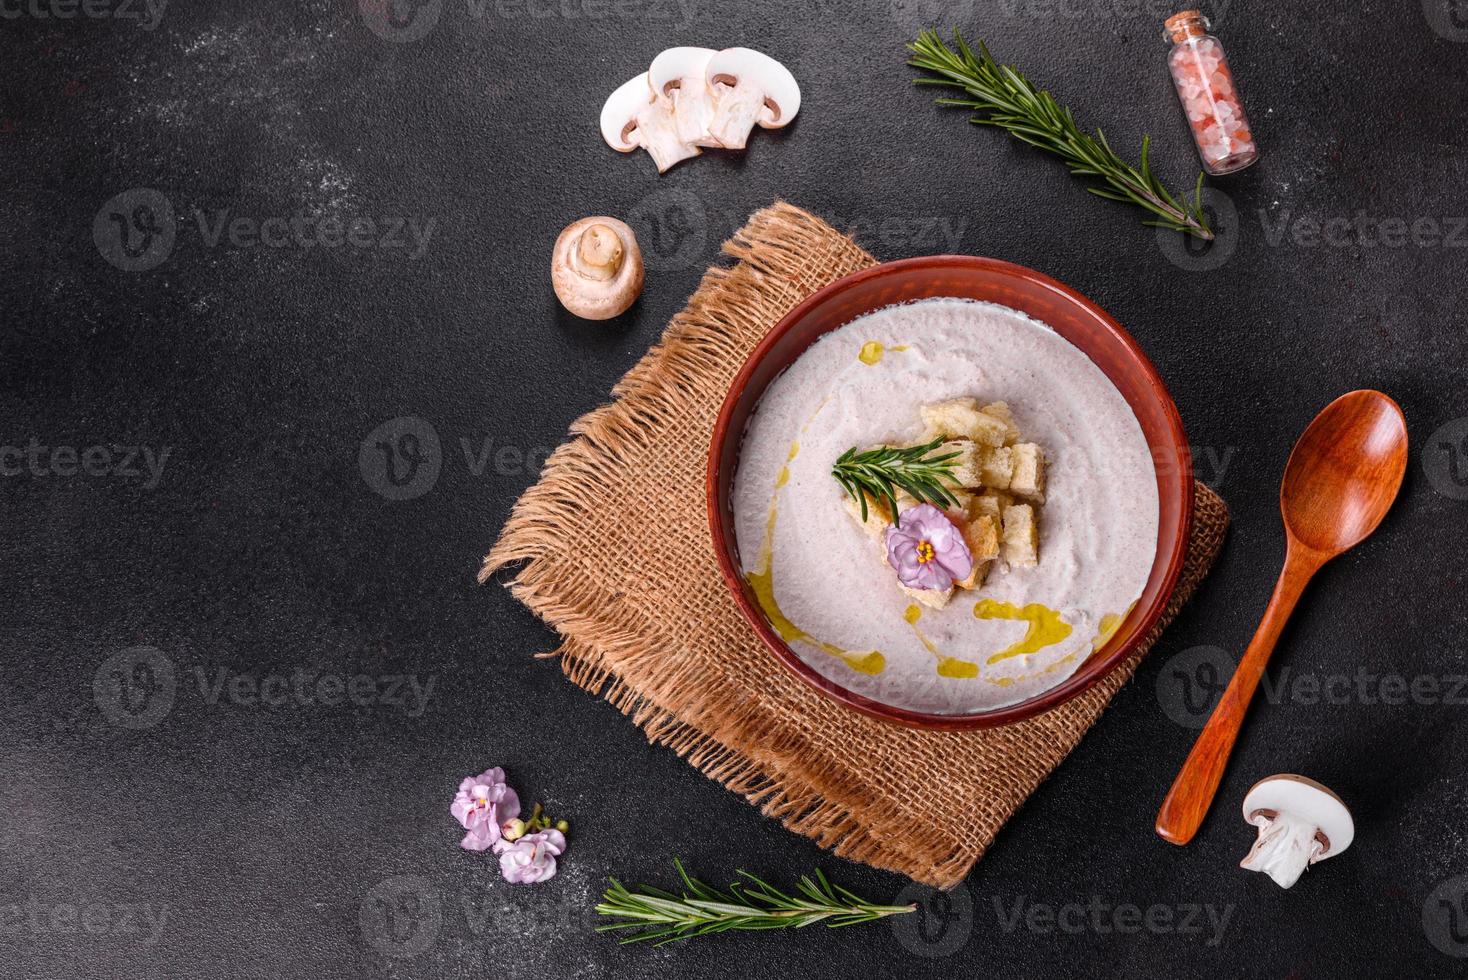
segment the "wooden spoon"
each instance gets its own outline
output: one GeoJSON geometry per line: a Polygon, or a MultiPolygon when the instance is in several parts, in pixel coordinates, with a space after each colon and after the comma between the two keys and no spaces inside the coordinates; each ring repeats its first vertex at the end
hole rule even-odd
{"type": "Polygon", "coordinates": [[[1275,645],[1306,584],[1324,564],[1362,541],[1376,529],[1398,494],[1407,461],[1407,434],[1402,410],[1390,397],[1373,390],[1359,390],[1341,396],[1321,411],[1294,446],[1281,486],[1281,507],[1288,544],[1284,568],[1260,624],[1226,690],[1179,773],[1157,815],[1155,829],[1161,837],[1179,846],[1188,843],[1199,829],[1219,785],[1248,706],[1275,645]]]}

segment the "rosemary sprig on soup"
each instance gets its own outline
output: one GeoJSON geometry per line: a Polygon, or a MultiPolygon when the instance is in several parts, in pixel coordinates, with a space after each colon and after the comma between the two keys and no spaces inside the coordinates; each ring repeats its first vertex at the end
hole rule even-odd
{"type": "Polygon", "coordinates": [[[860,504],[860,520],[867,521],[869,499],[886,501],[890,514],[897,511],[897,495],[902,492],[916,501],[954,507],[958,501],[944,486],[945,480],[952,484],[952,475],[959,453],[955,452],[934,456],[927,455],[944,443],[941,437],[922,445],[901,448],[882,446],[862,452],[852,446],[834,464],[832,474],[853,500],[860,504]]]}

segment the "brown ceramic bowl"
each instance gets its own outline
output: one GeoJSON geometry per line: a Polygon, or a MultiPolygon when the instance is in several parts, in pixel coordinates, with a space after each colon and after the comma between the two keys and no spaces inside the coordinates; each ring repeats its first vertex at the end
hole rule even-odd
{"type": "Polygon", "coordinates": [[[714,547],[723,575],[743,615],[780,663],[818,691],[852,708],[881,719],[924,729],[970,729],[1014,723],[1044,712],[1087,689],[1129,656],[1157,622],[1181,572],[1192,522],[1193,482],[1190,452],[1178,411],[1157,372],[1130,335],[1101,308],[1074,290],[1033,270],[993,259],[967,256],[931,256],[891,262],[849,275],[816,292],[786,314],[750,355],[734,380],[716,421],[707,470],[707,503],[714,547]],[[746,424],[768,385],[818,338],[860,316],[893,304],[938,297],[954,297],[990,301],[1021,311],[1051,327],[1092,359],[1126,399],[1140,424],[1156,464],[1160,511],[1156,557],[1143,593],[1110,641],[1064,682],[1028,700],[995,710],[965,715],[925,713],[894,707],[854,693],[822,675],[792,651],[769,625],[741,573],[731,505],[732,484],[746,424]]]}

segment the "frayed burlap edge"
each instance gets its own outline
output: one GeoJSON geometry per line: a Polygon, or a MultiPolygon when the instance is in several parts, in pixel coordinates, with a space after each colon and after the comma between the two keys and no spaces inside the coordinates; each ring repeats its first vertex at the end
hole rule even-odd
{"type": "MultiPolygon", "coordinates": [[[[513,594],[561,634],[561,668],[574,683],[608,700],[660,743],[789,827],[844,857],[947,888],[962,880],[1013,811],[1076,744],[1210,568],[1229,521],[1221,499],[1199,486],[1195,530],[1183,576],[1163,618],[1138,652],[1089,691],[1035,720],[988,732],[903,734],[904,741],[934,740],[936,752],[979,752],[997,756],[1003,778],[985,778],[985,786],[930,786],[930,793],[984,796],[959,829],[913,835],[905,804],[870,784],[872,769],[810,760],[823,737],[841,737],[836,728],[870,740],[875,722],[840,708],[794,681],[761,651],[770,686],[781,691],[782,708],[808,714],[802,725],[773,726],[769,701],[721,698],[718,679],[686,651],[671,649],[662,617],[677,613],[631,602],[604,580],[605,557],[577,554],[575,528],[606,514],[628,514],[627,489],[605,476],[637,463],[655,445],[665,450],[675,428],[679,450],[695,454],[700,475],[715,412],[732,378],[754,344],[794,303],[829,281],[876,263],[870,255],[811,214],[782,202],[757,212],[723,249],[736,263],[708,270],[686,308],[674,317],[661,340],[613,389],[614,400],[573,423],[571,440],[551,454],[539,482],[521,497],[479,574],[482,582],[507,565],[522,565],[509,586],[513,594]]],[[[686,547],[703,549],[688,561],[710,580],[689,586],[722,592],[699,493],[686,507],[696,510],[701,532],[686,547]]],[[[732,617],[757,646],[731,599],[707,593],[708,617],[732,617]]]]}

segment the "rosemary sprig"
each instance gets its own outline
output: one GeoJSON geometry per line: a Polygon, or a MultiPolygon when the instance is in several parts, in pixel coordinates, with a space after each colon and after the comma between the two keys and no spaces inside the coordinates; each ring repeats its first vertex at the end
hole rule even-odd
{"type": "Polygon", "coordinates": [[[945,507],[957,505],[957,500],[943,483],[942,478],[951,476],[958,451],[936,456],[926,456],[944,442],[941,438],[923,445],[905,448],[885,447],[859,452],[852,446],[834,464],[832,475],[852,497],[860,503],[862,520],[866,521],[868,516],[867,497],[885,500],[891,515],[897,515],[896,492],[901,489],[920,502],[945,507]]]}
{"type": "Polygon", "coordinates": [[[1214,239],[1201,204],[1203,176],[1200,171],[1190,202],[1186,194],[1172,195],[1151,171],[1148,158],[1151,138],[1143,137],[1139,168],[1131,167],[1110,146],[1099,128],[1094,137],[1080,130],[1070,110],[1058,104],[1048,91],[1040,90],[1016,68],[997,64],[981,40],[977,54],[955,29],[956,52],[933,30],[925,30],[908,48],[914,54],[907,64],[932,74],[915,79],[916,84],[951,87],[963,90],[970,98],[938,98],[937,104],[973,109],[972,124],[994,126],[1029,144],[1061,158],[1073,174],[1098,181],[1099,185],[1086,187],[1089,192],[1104,198],[1134,204],[1155,215],[1146,225],[1165,228],[1206,240],[1214,239]]]}
{"type": "Polygon", "coordinates": [[[691,877],[678,859],[674,861],[685,891],[680,895],[644,885],[635,893],[613,878],[596,910],[598,914],[626,920],[598,926],[597,931],[642,930],[619,938],[622,944],[653,940],[658,945],[726,931],[800,928],[823,921],[832,928],[865,923],[916,910],[917,905],[891,906],[870,903],[844,888],[831,884],[819,869],[814,878],[802,876],[793,895],[782,892],[750,873],[738,871],[747,881],[735,882],[723,893],[691,877]]]}

